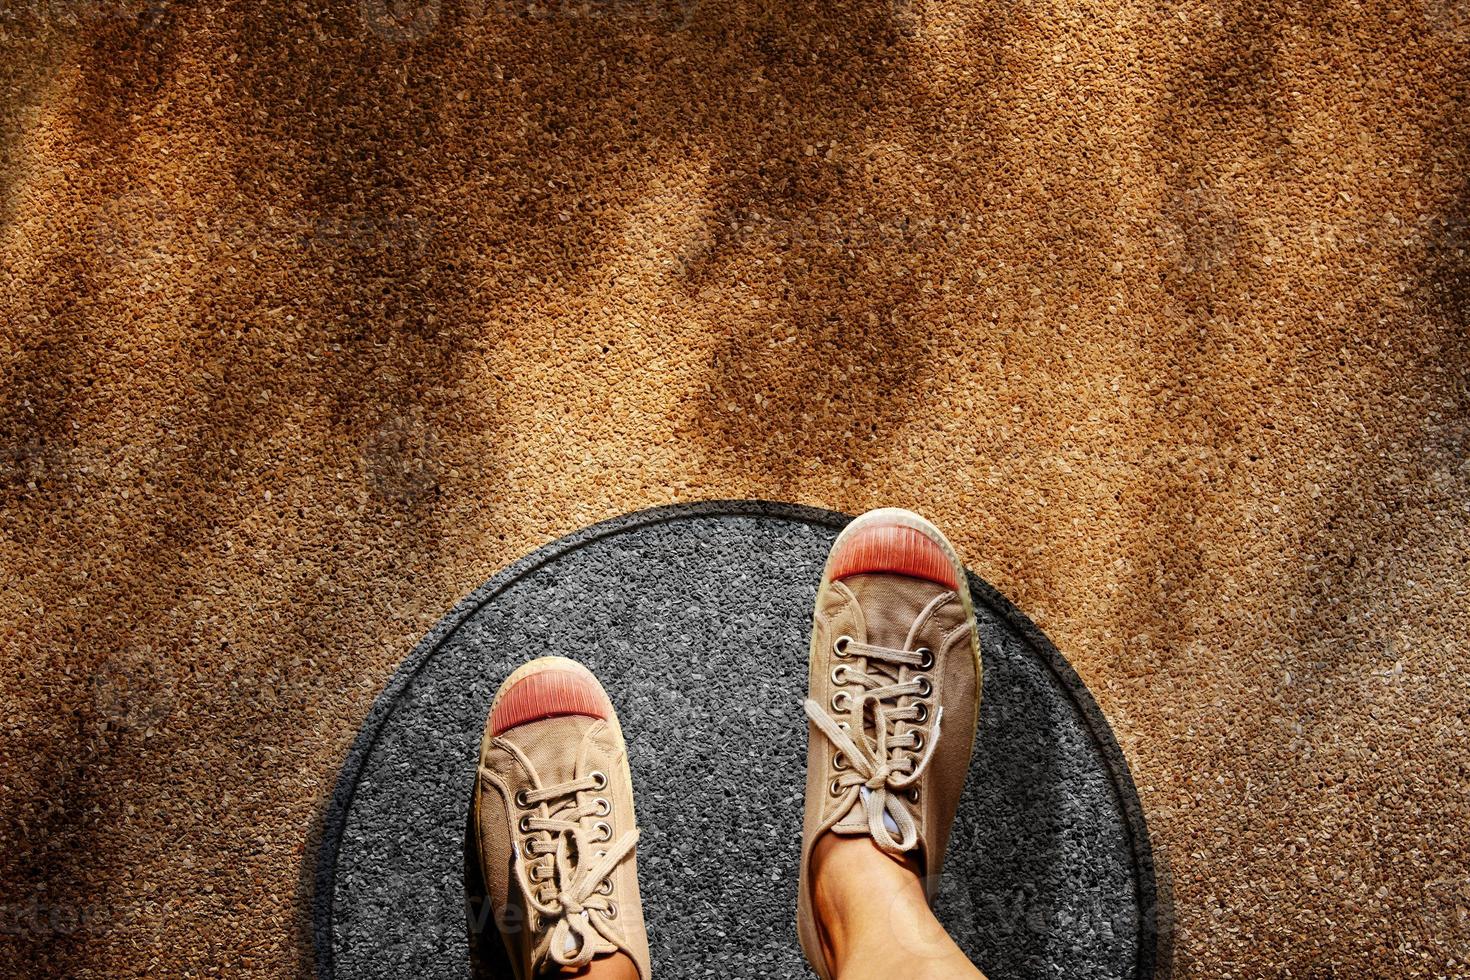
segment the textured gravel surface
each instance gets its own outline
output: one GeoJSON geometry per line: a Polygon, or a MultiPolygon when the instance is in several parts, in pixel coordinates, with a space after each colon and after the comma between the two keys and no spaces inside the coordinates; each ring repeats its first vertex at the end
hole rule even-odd
{"type": "MultiPolygon", "coordinates": [[[[330,975],[339,979],[467,976],[462,850],[465,813],[484,714],[500,681],[527,658],[553,653],[576,657],[597,672],[615,701],[629,742],[642,835],[638,855],[655,965],[664,977],[808,977],[793,930],[807,731],[802,714],[811,605],[834,529],[785,516],[728,516],[705,510],[597,538],[507,582],[491,583],[477,604],[391,687],[363,756],[350,759],[347,780],[360,776],[343,821],[331,820],[325,860],[333,860],[330,975]]],[[[1136,866],[1130,841],[1131,783],[1117,787],[1097,732],[1050,667],[1049,660],[994,608],[980,608],[986,672],[980,734],[938,906],[950,930],[990,977],[1137,978],[1141,922],[1136,895],[1154,888],[1149,868],[1136,866]]]]}

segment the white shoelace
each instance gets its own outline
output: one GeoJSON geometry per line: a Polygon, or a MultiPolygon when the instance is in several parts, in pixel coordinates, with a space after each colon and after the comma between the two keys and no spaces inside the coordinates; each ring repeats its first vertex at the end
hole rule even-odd
{"type": "Polygon", "coordinates": [[[847,723],[840,723],[810,697],[803,703],[807,716],[832,743],[845,763],[832,785],[842,791],[837,807],[845,815],[861,799],[870,835],[879,848],[896,855],[911,850],[917,843],[917,822],[902,796],[923,777],[939,741],[942,707],[936,710],[927,737],[917,725],[928,717],[928,707],[919,701],[900,708],[896,701],[905,696],[924,697],[933,687],[923,672],[908,676],[908,667],[922,670],[932,666],[932,653],[924,648],[910,650],[863,644],[842,636],[837,642],[842,661],[833,671],[843,670],[844,685],[860,684],[864,691],[852,703],[851,714],[859,726],[856,739],[847,723]],[[897,666],[895,676],[876,676],[856,665],[857,660],[897,666]],[[874,737],[867,736],[864,721],[872,704],[874,737]],[[901,722],[909,726],[900,732],[897,727],[901,722]]]}
{"type": "Polygon", "coordinates": [[[553,923],[537,944],[533,960],[540,964],[548,958],[560,966],[577,968],[591,963],[599,938],[620,949],[622,944],[607,922],[617,916],[609,875],[632,853],[639,833],[633,828],[614,841],[610,841],[611,827],[601,820],[589,825],[591,818],[607,815],[606,799],[600,797],[578,802],[580,793],[604,788],[607,778],[601,773],[592,773],[576,780],[520,793],[515,802],[525,812],[549,803],[545,816],[524,813],[514,828],[518,831],[515,866],[518,878],[531,910],[544,922],[553,923]],[[593,837],[603,827],[607,835],[593,837]]]}

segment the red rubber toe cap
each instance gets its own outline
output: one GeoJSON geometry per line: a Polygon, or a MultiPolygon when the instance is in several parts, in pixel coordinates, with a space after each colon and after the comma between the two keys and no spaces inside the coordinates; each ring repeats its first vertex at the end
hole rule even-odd
{"type": "Polygon", "coordinates": [[[605,694],[595,681],[580,673],[568,670],[551,668],[527,675],[501,694],[491,714],[489,725],[492,735],[497,735],[523,724],[554,717],[576,715],[605,719],[612,717],[612,707],[605,694]]]}
{"type": "Polygon", "coordinates": [[[859,529],[845,539],[831,558],[830,577],[833,581],[862,573],[892,573],[923,579],[953,589],[958,588],[954,567],[941,546],[917,529],[900,525],[875,525],[859,529]]]}

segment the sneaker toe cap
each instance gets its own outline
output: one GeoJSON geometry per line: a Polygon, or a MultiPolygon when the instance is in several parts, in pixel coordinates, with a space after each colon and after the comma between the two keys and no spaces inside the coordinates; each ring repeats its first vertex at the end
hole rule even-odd
{"type": "Polygon", "coordinates": [[[491,714],[489,725],[492,734],[497,735],[522,725],[549,718],[576,715],[605,719],[612,717],[612,707],[605,693],[595,680],[580,672],[553,667],[530,674],[516,681],[501,694],[491,714]]]}
{"type": "Polygon", "coordinates": [[[943,548],[919,529],[898,524],[876,524],[860,528],[844,538],[832,555],[830,561],[830,577],[833,582],[852,575],[872,573],[898,574],[926,580],[953,589],[958,587],[954,566],[943,548]]]}

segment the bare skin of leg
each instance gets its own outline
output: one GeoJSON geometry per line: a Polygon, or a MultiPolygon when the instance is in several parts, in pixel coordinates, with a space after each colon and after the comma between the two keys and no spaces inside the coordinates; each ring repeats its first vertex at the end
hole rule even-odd
{"type": "Polygon", "coordinates": [[[585,967],[575,971],[564,972],[559,976],[567,978],[583,978],[583,980],[638,980],[638,972],[636,966],[629,957],[621,953],[617,953],[611,956],[596,959],[585,967]]]}
{"type": "Polygon", "coordinates": [[[926,900],[918,867],[911,859],[896,860],[877,848],[868,837],[843,837],[829,833],[816,843],[812,860],[814,905],[827,962],[835,969],[838,980],[881,980],[901,976],[917,980],[965,978],[984,980],[983,974],[969,961],[935,917],[926,900]]]}

